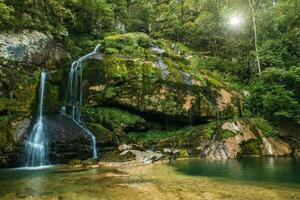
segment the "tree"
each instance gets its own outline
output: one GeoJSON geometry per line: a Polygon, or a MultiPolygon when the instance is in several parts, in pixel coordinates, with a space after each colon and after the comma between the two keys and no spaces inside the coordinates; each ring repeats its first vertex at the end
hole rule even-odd
{"type": "Polygon", "coordinates": [[[5,26],[10,26],[11,24],[12,19],[13,21],[13,15],[12,15],[14,11],[13,7],[9,6],[6,5],[3,0],[0,0],[0,26],[2,29],[7,27],[5,26]]]}
{"type": "Polygon", "coordinates": [[[256,18],[256,12],[254,8],[254,3],[255,3],[254,1],[256,0],[248,0],[249,5],[251,9],[252,17],[253,27],[254,35],[255,51],[256,55],[254,56],[256,56],[256,60],[258,69],[259,76],[261,76],[261,68],[259,55],[258,46],[258,37],[257,33],[256,18]]]}

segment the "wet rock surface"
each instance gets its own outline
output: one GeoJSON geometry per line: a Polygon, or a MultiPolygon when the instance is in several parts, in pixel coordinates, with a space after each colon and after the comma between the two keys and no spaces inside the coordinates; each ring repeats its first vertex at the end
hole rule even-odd
{"type": "Polygon", "coordinates": [[[51,163],[66,163],[73,159],[81,159],[83,160],[92,157],[92,153],[90,137],[68,117],[59,115],[52,117],[47,117],[45,121],[47,133],[49,137],[50,153],[49,158],[51,163]]]}

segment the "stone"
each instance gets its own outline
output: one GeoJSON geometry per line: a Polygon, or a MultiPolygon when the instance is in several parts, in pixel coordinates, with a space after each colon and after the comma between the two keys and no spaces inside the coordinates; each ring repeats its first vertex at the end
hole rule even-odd
{"type": "Polygon", "coordinates": [[[132,150],[133,149],[133,145],[132,144],[126,145],[128,144],[122,144],[118,146],[118,150],[122,152],[128,150],[132,150]]]}
{"type": "Polygon", "coordinates": [[[271,138],[264,137],[259,129],[257,134],[251,130],[251,125],[250,121],[240,120],[233,122],[226,122],[221,126],[222,130],[227,130],[236,133],[236,135],[225,139],[221,139],[220,141],[216,140],[205,142],[196,149],[201,150],[200,156],[204,158],[211,159],[227,159],[234,158],[238,157],[241,153],[241,145],[251,140],[257,140],[261,138],[260,146],[257,147],[261,153],[261,155],[272,156],[284,156],[291,155],[292,151],[291,145],[279,139],[271,138]]]}
{"type": "Polygon", "coordinates": [[[136,157],[136,162],[143,164],[150,164],[158,161],[163,159],[165,155],[158,151],[156,152],[149,150],[145,151],[133,150],[127,150],[123,152],[119,155],[125,155],[129,152],[133,153],[136,157]]]}
{"type": "Polygon", "coordinates": [[[27,133],[29,130],[30,125],[31,123],[31,119],[25,119],[21,121],[16,124],[16,130],[14,136],[14,141],[16,142],[20,142],[24,141],[24,137],[25,138],[27,133]]]}
{"type": "Polygon", "coordinates": [[[91,138],[79,127],[69,118],[65,116],[60,115],[56,115],[51,117],[47,116],[44,119],[47,126],[47,130],[48,130],[50,150],[49,155],[49,161],[53,164],[58,164],[67,163],[71,160],[77,159],[84,160],[88,159],[92,157],[91,138]]]}
{"type": "Polygon", "coordinates": [[[163,151],[163,153],[166,153],[171,154],[172,152],[173,151],[169,148],[164,148],[163,151]]]}
{"type": "Polygon", "coordinates": [[[62,48],[58,46],[54,47],[53,47],[49,54],[49,59],[48,57],[46,65],[48,69],[56,68],[58,66],[65,66],[66,64],[69,65],[72,63],[72,59],[71,55],[62,48]]]}
{"type": "Polygon", "coordinates": [[[262,141],[261,149],[262,155],[271,156],[288,156],[292,154],[292,149],[291,145],[279,139],[271,138],[266,138],[264,137],[262,141]]]}
{"type": "Polygon", "coordinates": [[[15,61],[27,64],[37,65],[41,65],[48,59],[51,49],[53,45],[53,38],[51,35],[47,35],[41,32],[34,30],[35,31],[24,30],[21,32],[16,33],[12,32],[2,32],[0,35],[0,57],[6,60],[11,61],[15,61]]]}

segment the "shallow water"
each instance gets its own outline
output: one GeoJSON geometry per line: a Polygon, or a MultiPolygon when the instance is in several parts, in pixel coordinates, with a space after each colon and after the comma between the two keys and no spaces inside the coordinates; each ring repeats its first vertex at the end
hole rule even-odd
{"type": "Polygon", "coordinates": [[[185,199],[189,200],[196,199],[264,199],[300,199],[299,166],[299,160],[288,158],[280,158],[276,159],[268,158],[245,158],[240,160],[216,161],[193,160],[177,161],[167,164],[162,164],[134,167],[119,167],[121,171],[110,168],[88,169],[69,169],[64,166],[56,166],[45,169],[27,170],[29,169],[6,169],[0,170],[0,199],[72,199],[86,200],[101,199],[131,200],[150,199],[168,199],[172,200],[177,199],[185,199]]]}

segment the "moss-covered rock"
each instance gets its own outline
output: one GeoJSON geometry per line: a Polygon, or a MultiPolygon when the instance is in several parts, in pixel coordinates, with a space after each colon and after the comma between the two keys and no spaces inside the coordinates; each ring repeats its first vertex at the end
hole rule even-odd
{"type": "Polygon", "coordinates": [[[116,146],[118,143],[118,138],[117,134],[101,125],[101,124],[92,123],[88,123],[87,125],[88,127],[92,132],[95,135],[98,148],[99,147],[103,147],[116,146]]]}
{"type": "Polygon", "coordinates": [[[221,118],[227,118],[231,117],[237,113],[237,103],[233,101],[234,97],[239,98],[237,93],[230,90],[227,84],[222,81],[213,73],[203,70],[199,70],[198,66],[194,66],[186,56],[187,55],[193,53],[181,45],[174,45],[170,42],[166,41],[157,41],[150,39],[147,35],[139,33],[127,33],[129,34],[112,35],[104,38],[102,42],[103,46],[102,51],[109,51],[103,60],[90,60],[86,65],[86,69],[84,77],[89,80],[90,84],[89,94],[87,104],[96,106],[105,105],[115,105],[136,110],[140,112],[157,113],[172,117],[182,121],[198,121],[216,118],[218,114],[221,118]],[[181,47],[185,50],[180,51],[181,47]]]}
{"type": "Polygon", "coordinates": [[[241,154],[244,155],[260,155],[261,153],[260,149],[261,141],[260,139],[252,139],[250,140],[245,142],[241,144],[241,154]]]}
{"type": "Polygon", "coordinates": [[[190,156],[187,150],[183,149],[182,149],[180,150],[179,150],[178,154],[176,156],[179,158],[188,158],[190,156]]]}
{"type": "Polygon", "coordinates": [[[131,161],[136,159],[136,155],[131,152],[130,151],[125,154],[121,154],[121,152],[117,150],[112,151],[106,152],[105,153],[101,155],[101,161],[114,162],[120,162],[131,161]]]}
{"type": "Polygon", "coordinates": [[[85,107],[83,111],[84,115],[88,117],[90,122],[95,123],[99,123],[116,133],[121,132],[126,132],[134,130],[145,130],[146,120],[139,116],[120,109],[115,108],[103,107],[85,107]]]}
{"type": "Polygon", "coordinates": [[[179,128],[175,130],[152,130],[144,133],[138,132],[133,132],[128,134],[128,142],[137,144],[141,147],[145,149],[154,149],[163,151],[164,148],[185,148],[191,150],[195,150],[201,143],[205,141],[210,140],[217,130],[217,124],[213,122],[205,125],[191,126],[183,128],[179,128]]]}

